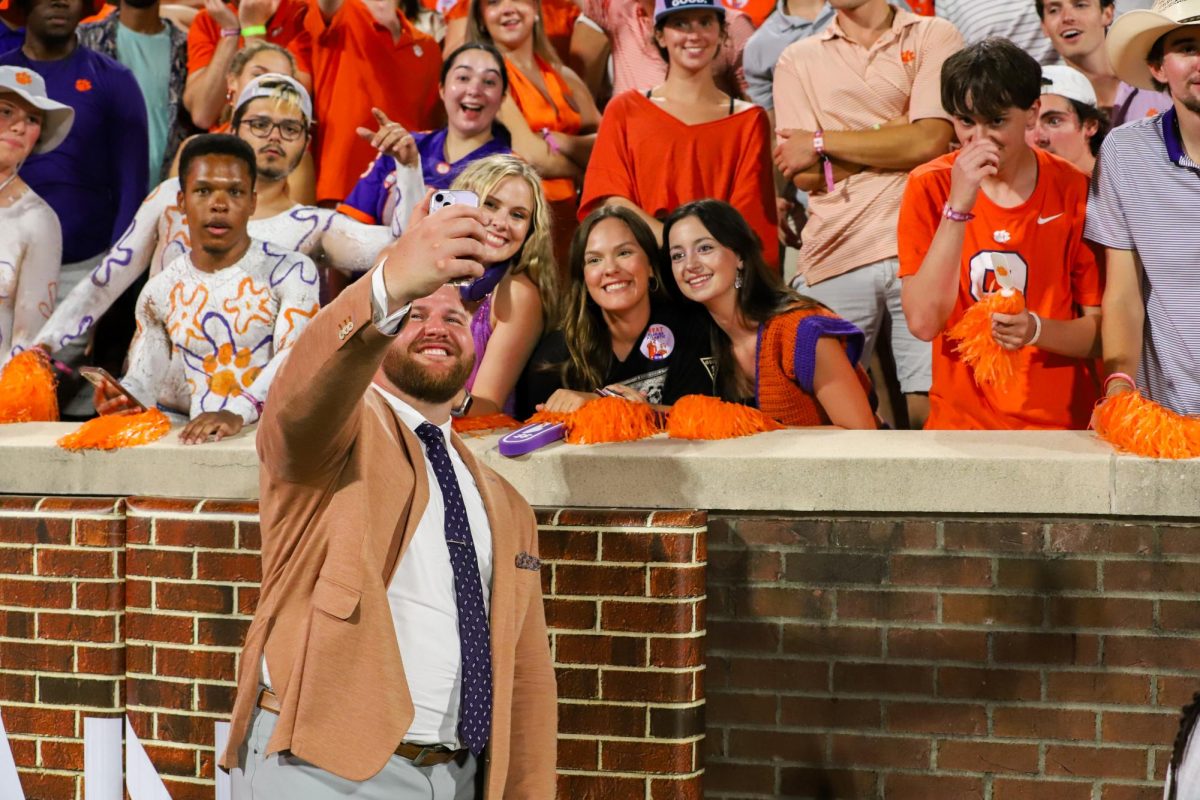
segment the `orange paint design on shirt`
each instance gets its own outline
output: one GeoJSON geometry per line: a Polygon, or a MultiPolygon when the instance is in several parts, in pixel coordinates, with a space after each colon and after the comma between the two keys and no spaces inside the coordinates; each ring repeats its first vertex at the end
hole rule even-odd
{"type": "Polygon", "coordinates": [[[82,78],[75,81],[75,89],[80,92],[85,92],[89,91],[93,88],[91,83],[88,79],[82,78]]]}
{"type": "Polygon", "coordinates": [[[256,319],[270,325],[274,317],[271,307],[271,297],[268,287],[257,287],[253,279],[246,276],[239,284],[236,299],[225,301],[223,309],[231,315],[235,331],[239,334],[244,334],[256,319]]]}
{"type": "Polygon", "coordinates": [[[200,343],[206,342],[201,323],[201,313],[208,302],[208,289],[202,285],[197,286],[190,296],[184,297],[185,287],[180,283],[176,283],[169,293],[170,311],[168,317],[174,321],[168,329],[172,341],[178,341],[182,332],[186,347],[194,347],[193,340],[200,343]]]}
{"type": "Polygon", "coordinates": [[[911,50],[906,50],[901,52],[901,60],[903,64],[909,64],[915,61],[916,56],[915,51],[911,50]]]}

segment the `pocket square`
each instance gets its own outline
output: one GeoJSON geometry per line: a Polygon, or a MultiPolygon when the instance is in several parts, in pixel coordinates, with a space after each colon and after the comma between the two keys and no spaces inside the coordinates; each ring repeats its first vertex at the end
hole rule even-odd
{"type": "Polygon", "coordinates": [[[542,564],[540,559],[523,551],[516,555],[515,563],[518,569],[524,569],[534,571],[539,571],[542,564]]]}

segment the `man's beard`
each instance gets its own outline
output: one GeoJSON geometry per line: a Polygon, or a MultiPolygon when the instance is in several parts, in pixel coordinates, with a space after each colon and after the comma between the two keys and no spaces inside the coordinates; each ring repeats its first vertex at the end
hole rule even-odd
{"type": "Polygon", "coordinates": [[[385,356],[382,366],[383,373],[394,386],[406,394],[420,401],[437,404],[449,401],[462,389],[474,366],[474,359],[460,355],[454,365],[446,371],[434,371],[416,362],[407,350],[390,349],[385,356]]]}

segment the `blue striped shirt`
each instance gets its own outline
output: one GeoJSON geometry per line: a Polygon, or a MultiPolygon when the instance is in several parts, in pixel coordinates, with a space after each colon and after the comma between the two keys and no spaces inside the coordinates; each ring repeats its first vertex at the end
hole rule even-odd
{"type": "Polygon", "coordinates": [[[1136,251],[1143,266],[1142,290],[1145,306],[1145,323],[1137,384],[1151,399],[1181,414],[1200,414],[1200,312],[1196,311],[1200,288],[1200,167],[1183,150],[1174,109],[1162,115],[1134,122],[1111,131],[1102,146],[1088,208],[1085,238],[1110,249],[1136,251]]]}

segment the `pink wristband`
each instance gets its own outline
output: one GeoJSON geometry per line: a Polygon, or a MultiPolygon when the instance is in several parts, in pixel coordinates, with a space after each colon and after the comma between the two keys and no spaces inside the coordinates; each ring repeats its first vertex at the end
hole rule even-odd
{"type": "Polygon", "coordinates": [[[824,131],[819,129],[813,132],[813,144],[814,150],[823,162],[823,171],[825,179],[826,187],[828,193],[833,193],[835,189],[834,171],[831,159],[827,155],[825,151],[824,131]]]}
{"type": "Polygon", "coordinates": [[[1104,380],[1102,394],[1107,395],[1111,384],[1115,382],[1122,381],[1136,389],[1136,383],[1134,379],[1127,374],[1122,372],[1117,372],[1110,375],[1104,380]]]}
{"type": "Polygon", "coordinates": [[[223,38],[228,37],[239,37],[241,33],[241,28],[222,28],[219,35],[223,38]]]}
{"type": "Polygon", "coordinates": [[[542,137],[553,154],[560,154],[560,148],[553,136],[553,132],[547,127],[544,127],[541,131],[542,137]]]}

